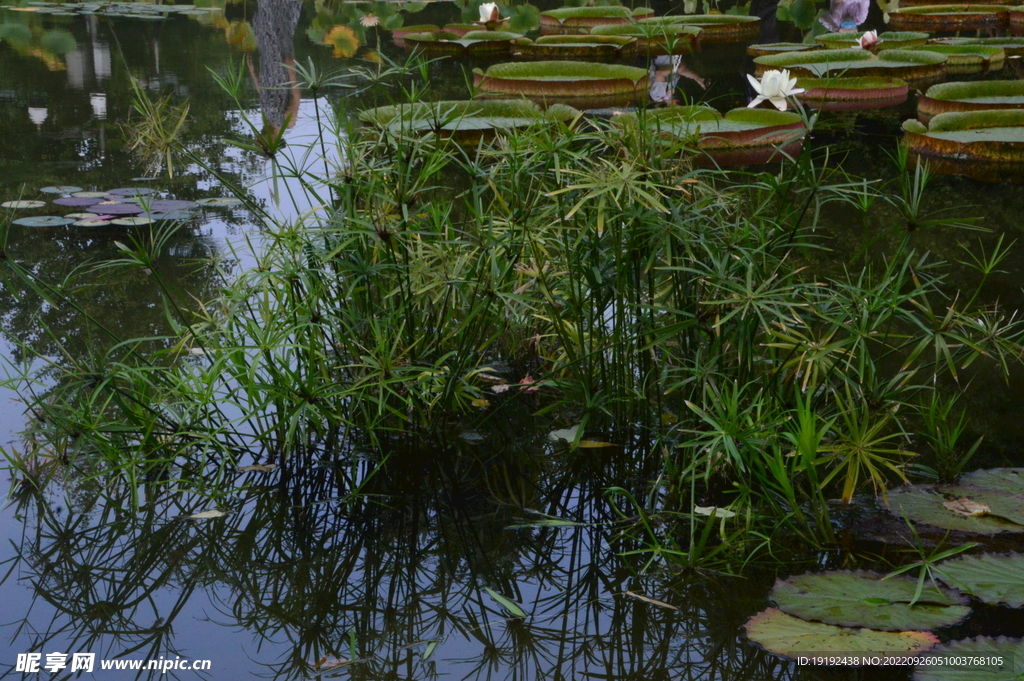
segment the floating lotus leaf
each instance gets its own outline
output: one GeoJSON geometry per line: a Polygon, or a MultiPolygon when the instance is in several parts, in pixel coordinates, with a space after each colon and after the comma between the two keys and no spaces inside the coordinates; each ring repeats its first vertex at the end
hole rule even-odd
{"type": "Polygon", "coordinates": [[[495,58],[509,55],[512,41],[522,37],[520,34],[492,31],[471,31],[462,36],[446,32],[414,33],[403,36],[405,49],[423,50],[428,56],[444,56],[461,59],[482,58],[495,58]]]}
{"type": "Polygon", "coordinates": [[[228,207],[237,205],[243,202],[241,200],[233,197],[214,197],[212,198],[197,199],[196,204],[207,207],[228,207]]]}
{"type": "Polygon", "coordinates": [[[612,62],[635,58],[637,50],[637,41],[635,37],[611,35],[549,35],[540,37],[535,41],[523,37],[513,42],[511,48],[512,56],[517,59],[530,60],[575,60],[597,62],[612,62]]]}
{"type": "Polygon", "coordinates": [[[83,191],[81,187],[69,186],[48,186],[40,189],[39,191],[43,193],[66,194],[83,191]]]}
{"type": "Polygon", "coordinates": [[[841,656],[845,654],[870,652],[880,654],[918,654],[928,651],[940,641],[931,633],[918,631],[884,632],[863,628],[845,628],[818,622],[809,622],[787,614],[776,608],[770,608],[750,618],[745,626],[747,637],[760,645],[769,652],[793,658],[805,655],[828,656],[841,656]]]}
{"type": "Polygon", "coordinates": [[[59,216],[37,216],[33,217],[21,218],[13,221],[14,224],[31,227],[58,227],[72,224],[74,220],[59,216]]]}
{"type": "Polygon", "coordinates": [[[760,37],[760,19],[755,16],[719,14],[707,14],[705,15],[670,15],[641,19],[639,23],[643,25],[676,25],[695,26],[701,28],[700,40],[702,45],[724,44],[750,42],[756,40],[760,37]]]}
{"type": "Polygon", "coordinates": [[[78,220],[89,219],[93,219],[97,217],[97,214],[89,212],[80,212],[76,213],[68,213],[63,216],[67,218],[72,218],[78,220]]]}
{"type": "Polygon", "coordinates": [[[700,27],[677,24],[649,25],[636,24],[626,25],[603,25],[591,29],[590,36],[618,36],[636,38],[636,51],[643,56],[682,55],[690,54],[698,48],[703,32],[700,27]]]}
{"type": "Polygon", "coordinates": [[[755,57],[764,56],[786,52],[795,52],[819,49],[823,47],[817,44],[795,43],[783,42],[779,43],[752,44],[745,49],[748,56],[755,57]]]}
{"type": "Polygon", "coordinates": [[[869,76],[897,78],[911,82],[944,78],[946,71],[946,55],[930,52],[907,50],[887,50],[875,55],[868,51],[857,49],[842,49],[778,54],[754,59],[758,76],[771,69],[788,69],[798,77],[853,76],[869,76]]]}
{"type": "Polygon", "coordinates": [[[800,78],[797,82],[798,87],[805,90],[796,96],[800,101],[819,109],[834,111],[853,111],[877,109],[902,104],[908,97],[909,87],[906,81],[894,78],[874,77],[833,77],[829,78],[800,78]]]}
{"type": "Polygon", "coordinates": [[[942,581],[949,585],[954,586],[988,604],[1000,604],[1015,608],[1024,607],[1024,554],[1012,553],[1003,555],[986,553],[979,555],[966,555],[940,563],[935,569],[942,581]]]}
{"type": "MultiPolygon", "coordinates": [[[[967,485],[989,489],[999,490],[1016,494],[1024,495],[1024,468],[996,468],[978,470],[964,476],[961,481],[961,485],[967,485]]],[[[987,85],[999,82],[1012,82],[1019,85],[1018,90],[1021,98],[1020,105],[1024,109],[1024,82],[1016,81],[988,81],[987,85]]]]}
{"type": "Polygon", "coordinates": [[[150,188],[129,187],[125,188],[120,188],[109,190],[107,194],[117,197],[128,197],[149,195],[157,193],[154,189],[150,188]]]}
{"type": "MultiPolygon", "coordinates": [[[[905,517],[914,524],[922,523],[949,530],[988,535],[1006,532],[1017,533],[1024,532],[1024,497],[995,490],[987,490],[975,487],[955,486],[913,485],[894,489],[888,493],[888,503],[880,497],[877,502],[898,517],[905,517]],[[965,499],[988,506],[992,512],[976,516],[968,516],[949,509],[944,503],[965,499]]],[[[932,119],[933,126],[944,117],[960,116],[964,114],[943,114],[932,119]]],[[[1024,129],[1020,136],[1024,142],[1024,129]]],[[[912,121],[923,128],[920,122],[912,121]]],[[[1001,112],[982,112],[987,113],[1005,113],[1001,112]]]]}
{"type": "MultiPolygon", "coordinates": [[[[878,34],[877,50],[898,49],[905,49],[909,47],[922,46],[928,43],[929,34],[921,32],[897,31],[887,31],[878,34]]],[[[829,49],[849,49],[859,45],[859,40],[863,33],[858,31],[853,33],[831,33],[815,36],[815,42],[829,49]]]]}
{"type": "Polygon", "coordinates": [[[73,226],[84,227],[97,227],[108,226],[112,223],[108,220],[97,218],[87,218],[78,220],[73,223],[73,226]]]}
{"type": "Polygon", "coordinates": [[[1001,69],[1007,54],[999,47],[971,45],[932,45],[911,48],[915,50],[936,52],[947,56],[947,68],[950,72],[957,73],[967,72],[960,67],[968,67],[975,71],[979,71],[983,69],[996,70],[1001,69]]]}
{"type": "Polygon", "coordinates": [[[978,638],[960,640],[937,646],[926,656],[960,658],[965,664],[947,664],[939,665],[921,664],[916,667],[911,681],[1020,681],[1024,668],[1024,639],[977,637],[978,638]],[[1002,664],[982,666],[970,658],[1002,658],[1002,664]]]}
{"type": "Polygon", "coordinates": [[[1011,7],[1006,5],[950,4],[948,5],[931,5],[901,9],[890,13],[889,25],[893,30],[934,32],[968,30],[987,28],[1005,28],[1008,24],[1011,7]]]}
{"type": "Polygon", "coordinates": [[[93,204],[89,209],[89,212],[93,212],[98,214],[121,215],[121,216],[138,214],[144,211],[142,207],[133,203],[112,203],[93,204]]]}
{"type": "Polygon", "coordinates": [[[107,192],[92,192],[78,191],[71,194],[75,198],[91,198],[96,199],[109,197],[107,192]]]}
{"type": "Polygon", "coordinates": [[[197,213],[186,209],[174,209],[163,212],[159,212],[155,211],[147,213],[140,214],[140,217],[148,217],[154,220],[163,220],[174,221],[191,219],[197,213]]]}
{"type": "Polygon", "coordinates": [[[136,216],[135,217],[121,218],[111,220],[110,222],[115,225],[124,226],[138,226],[151,224],[155,221],[150,217],[136,216]]]}
{"type": "Polygon", "coordinates": [[[31,209],[40,208],[46,205],[45,201],[31,200],[14,200],[0,203],[0,207],[11,209],[31,209]]]}
{"type": "Polygon", "coordinates": [[[975,45],[1000,48],[1005,52],[1007,56],[1020,56],[1024,55],[1024,37],[1005,37],[989,38],[967,37],[950,37],[946,38],[931,38],[928,43],[940,45],[975,45]]]}
{"type": "Polygon", "coordinates": [[[782,611],[801,618],[846,627],[866,627],[883,631],[930,630],[955,624],[966,618],[972,612],[966,605],[967,599],[954,589],[942,589],[927,584],[912,606],[918,584],[916,579],[900,576],[883,580],[881,575],[867,571],[834,571],[814,574],[806,574],[776,581],[769,597],[782,611]]]}
{"type": "Polygon", "coordinates": [[[96,198],[68,197],[64,197],[53,200],[54,205],[69,206],[91,206],[96,204],[96,198]]]}
{"type": "Polygon", "coordinates": [[[637,19],[653,15],[653,9],[642,7],[631,9],[620,6],[599,6],[597,7],[566,7],[542,12],[540,16],[540,28],[543,35],[580,33],[596,26],[633,23],[637,19]]]}
{"type": "Polygon", "coordinates": [[[375,127],[410,133],[421,132],[435,132],[446,138],[450,137],[463,144],[475,144],[484,136],[500,129],[509,129],[541,124],[571,121],[579,115],[579,111],[564,105],[556,105],[543,112],[536,104],[526,101],[476,100],[472,101],[445,101],[380,107],[362,113],[359,118],[375,127]]]}
{"type": "MultiPolygon", "coordinates": [[[[645,126],[666,136],[686,139],[690,138],[717,163],[722,166],[747,165],[776,161],[799,152],[805,132],[803,121],[798,114],[773,110],[741,108],[732,110],[723,115],[713,108],[702,106],[681,106],[655,110],[646,114],[645,126]]],[[[639,121],[635,114],[625,114],[617,118],[616,122],[626,127],[639,125],[639,121]]]]}
{"type": "MultiPolygon", "coordinates": [[[[918,98],[917,112],[919,120],[926,123],[935,115],[950,112],[963,112],[1002,109],[1024,109],[1024,81],[976,81],[974,82],[952,82],[932,86],[918,98]]],[[[963,484],[985,487],[990,485],[965,480],[963,484]]],[[[1017,493],[1024,494],[1024,484],[1018,484],[1015,488],[1017,493]]],[[[988,471],[976,471],[981,476],[987,475],[988,471]]],[[[1008,471],[1024,469],[994,469],[1008,471]]],[[[1013,478],[1011,483],[1017,479],[1013,478]]]]}
{"type": "Polygon", "coordinates": [[[613,64],[602,64],[573,61],[542,61],[495,64],[485,71],[474,69],[474,83],[482,93],[506,96],[524,96],[532,100],[547,104],[562,103],[572,105],[579,103],[594,106],[610,106],[627,103],[646,96],[648,81],[648,71],[642,68],[613,64]]]}

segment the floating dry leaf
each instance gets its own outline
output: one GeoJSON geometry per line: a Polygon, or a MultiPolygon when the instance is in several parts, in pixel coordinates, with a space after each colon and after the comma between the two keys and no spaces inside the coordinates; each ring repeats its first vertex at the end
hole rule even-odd
{"type": "Polygon", "coordinates": [[[275,470],[278,466],[275,464],[269,464],[261,465],[255,464],[253,465],[241,466],[236,469],[240,472],[269,472],[275,470]]]}
{"type": "Polygon", "coordinates": [[[717,518],[730,518],[735,517],[736,513],[728,509],[714,506],[694,506],[694,513],[705,516],[710,516],[713,512],[717,518]]]}
{"type": "Polygon", "coordinates": [[[221,517],[226,515],[226,513],[222,511],[218,510],[210,510],[198,513],[188,516],[189,519],[211,519],[221,517]]]}
{"type": "Polygon", "coordinates": [[[991,508],[986,504],[977,502],[967,497],[961,497],[954,500],[944,501],[943,506],[947,509],[961,515],[971,517],[976,517],[986,515],[991,513],[991,508]]]}
{"type": "Polygon", "coordinates": [[[624,594],[626,595],[656,606],[672,610],[678,610],[679,608],[664,602],[630,591],[625,591],[624,594]]]}

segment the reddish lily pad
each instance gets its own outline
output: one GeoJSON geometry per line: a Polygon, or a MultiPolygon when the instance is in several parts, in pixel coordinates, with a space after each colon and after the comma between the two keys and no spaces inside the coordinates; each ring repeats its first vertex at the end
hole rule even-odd
{"type": "Polygon", "coordinates": [[[878,573],[867,571],[833,571],[795,576],[782,580],[777,580],[769,596],[783,612],[805,619],[846,627],[866,627],[883,631],[930,630],[959,623],[972,612],[966,605],[967,599],[954,589],[943,589],[927,584],[918,596],[916,579],[900,576],[883,579],[878,573]]]}
{"type": "Polygon", "coordinates": [[[902,8],[890,14],[889,25],[892,30],[933,32],[971,30],[990,28],[1004,28],[1008,25],[1011,7],[1003,5],[948,4],[946,5],[932,5],[902,8]]]}
{"type": "Polygon", "coordinates": [[[474,84],[484,93],[505,98],[522,96],[548,105],[558,103],[573,105],[608,106],[627,103],[647,96],[648,69],[614,64],[603,64],[574,61],[538,61],[496,64],[485,71],[474,69],[474,84]]]}
{"type": "Polygon", "coordinates": [[[750,618],[744,627],[748,637],[769,652],[793,658],[807,655],[824,656],[840,656],[870,652],[880,654],[918,654],[928,651],[938,643],[939,639],[931,633],[918,631],[884,632],[863,628],[847,628],[816,622],[809,622],[787,614],[776,608],[770,608],[750,618]]]}

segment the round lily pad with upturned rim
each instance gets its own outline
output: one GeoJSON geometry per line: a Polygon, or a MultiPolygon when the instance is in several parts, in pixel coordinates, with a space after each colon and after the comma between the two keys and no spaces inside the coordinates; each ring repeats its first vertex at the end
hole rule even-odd
{"type": "Polygon", "coordinates": [[[797,87],[805,91],[795,96],[803,103],[826,111],[861,111],[899,105],[907,100],[909,93],[909,87],[906,81],[894,78],[874,77],[833,77],[829,78],[798,78],[797,87]]]}
{"type": "Polygon", "coordinates": [[[797,43],[782,42],[780,43],[774,43],[754,44],[747,46],[746,51],[747,55],[753,57],[764,56],[786,52],[795,52],[822,49],[822,46],[817,44],[797,43]]]}
{"type": "Polygon", "coordinates": [[[486,70],[474,69],[474,84],[482,93],[514,97],[523,96],[535,101],[539,100],[547,104],[562,103],[573,105],[576,101],[595,102],[628,102],[647,95],[648,70],[635,67],[615,64],[603,64],[573,61],[538,61],[496,64],[486,70]]]}
{"type": "Polygon", "coordinates": [[[44,207],[47,204],[43,201],[33,200],[14,200],[0,203],[0,207],[11,209],[32,209],[44,207]]]}
{"type": "Polygon", "coordinates": [[[902,8],[889,14],[889,25],[893,30],[934,32],[968,30],[991,28],[1005,28],[1009,22],[1011,6],[999,5],[945,4],[947,5],[932,5],[902,8]]]}
{"type": "Polygon", "coordinates": [[[33,217],[21,218],[13,221],[13,223],[21,226],[34,227],[58,227],[72,224],[75,220],[60,216],[37,216],[33,217]]]}
{"type": "Polygon", "coordinates": [[[846,627],[865,627],[882,631],[931,630],[960,623],[972,611],[966,604],[968,599],[954,589],[942,589],[928,583],[917,595],[918,581],[909,577],[897,576],[884,579],[878,573],[867,571],[833,571],[800,575],[777,581],[768,597],[784,612],[808,620],[846,627]]]}
{"type": "Polygon", "coordinates": [[[942,45],[932,44],[910,48],[911,50],[936,52],[947,56],[947,67],[976,65],[996,70],[1001,67],[1006,57],[1005,53],[1001,48],[989,46],[973,45],[942,45]]]}
{"type": "Polygon", "coordinates": [[[820,656],[839,656],[869,652],[877,654],[918,654],[926,652],[935,646],[940,640],[933,634],[919,631],[883,632],[865,628],[847,628],[816,622],[809,622],[785,613],[776,608],[770,608],[751,617],[745,625],[747,637],[769,652],[792,658],[809,655],[820,656]]]}
{"type": "Polygon", "coordinates": [[[1017,553],[1001,554],[986,553],[978,555],[966,555],[939,563],[934,569],[938,576],[944,583],[957,588],[987,604],[1008,606],[1014,608],[1024,607],[1024,554],[1017,553]]]}
{"type": "Polygon", "coordinates": [[[242,200],[232,197],[213,197],[195,200],[197,205],[208,207],[228,207],[237,205],[242,203],[242,200]]]}
{"type": "Polygon", "coordinates": [[[856,49],[838,49],[778,54],[754,59],[757,75],[762,75],[765,71],[775,69],[788,69],[797,77],[808,77],[842,76],[846,77],[871,76],[897,78],[910,82],[944,78],[946,71],[947,56],[937,53],[906,50],[887,50],[875,55],[868,51],[856,49]]]}
{"type": "Polygon", "coordinates": [[[760,36],[760,18],[755,16],[723,14],[705,14],[703,15],[668,15],[641,19],[638,23],[642,25],[675,25],[692,26],[701,28],[700,41],[702,45],[709,45],[739,43],[757,40],[760,36]]]}
{"type": "MultiPolygon", "coordinates": [[[[887,495],[887,501],[880,496],[877,500],[880,506],[886,508],[898,518],[904,517],[914,524],[926,524],[942,529],[987,535],[1024,532],[1024,498],[1004,492],[973,487],[924,485],[910,485],[890,490],[887,495]],[[988,506],[991,511],[980,515],[970,516],[955,512],[945,505],[964,498],[988,506]]],[[[937,115],[933,123],[942,117],[937,115]]],[[[944,114],[941,116],[951,116],[957,114],[944,114]]]]}
{"type": "Polygon", "coordinates": [[[1007,56],[1019,56],[1024,55],[1024,37],[1008,37],[955,37],[933,38],[929,40],[929,44],[946,45],[976,45],[993,47],[997,47],[1003,49],[1007,56]]]}
{"type": "Polygon", "coordinates": [[[82,191],[82,187],[68,186],[48,186],[40,189],[39,191],[43,193],[66,194],[82,191]]]}
{"type": "MultiPolygon", "coordinates": [[[[1024,495],[1024,468],[994,468],[992,469],[980,469],[965,475],[961,480],[961,484],[988,489],[992,489],[1024,495]]],[[[1018,81],[1006,81],[1019,84],[1021,88],[1022,107],[1024,107],[1024,82],[1018,81]]],[[[998,81],[987,81],[991,83],[998,81]]]]}
{"type": "Polygon", "coordinates": [[[936,646],[925,657],[952,659],[953,664],[921,664],[916,667],[911,681],[1019,681],[1024,673],[1024,639],[979,637],[971,639],[964,639],[936,646]],[[977,663],[980,657],[1001,660],[1001,664],[982,665],[977,663]]]}
{"type": "MultiPolygon", "coordinates": [[[[898,49],[904,49],[910,47],[926,45],[930,34],[925,32],[895,31],[886,31],[878,34],[877,50],[898,49]]],[[[816,43],[829,49],[849,49],[859,45],[859,39],[865,34],[862,32],[855,32],[851,33],[829,33],[814,37],[816,43]]]]}
{"type": "Polygon", "coordinates": [[[489,58],[508,55],[511,49],[512,41],[524,37],[520,34],[507,32],[487,31],[472,31],[461,36],[445,32],[413,33],[404,35],[404,48],[424,51],[429,56],[445,56],[464,59],[479,58],[489,58]]]}
{"type": "Polygon", "coordinates": [[[511,48],[512,56],[517,59],[544,60],[572,60],[606,62],[623,60],[635,57],[637,50],[637,39],[631,36],[575,35],[549,35],[540,37],[535,41],[528,38],[521,38],[513,41],[511,48]]]}
{"type": "Polygon", "coordinates": [[[698,50],[703,31],[700,27],[680,24],[650,25],[626,24],[624,25],[602,25],[591,29],[590,36],[611,36],[630,37],[636,40],[636,52],[643,56],[686,55],[698,50]]]}
{"type": "Polygon", "coordinates": [[[565,7],[541,12],[540,19],[540,28],[543,35],[580,33],[596,26],[604,25],[629,24],[641,18],[653,15],[653,10],[646,7],[639,7],[635,9],[619,6],[597,6],[595,7],[565,7]]]}

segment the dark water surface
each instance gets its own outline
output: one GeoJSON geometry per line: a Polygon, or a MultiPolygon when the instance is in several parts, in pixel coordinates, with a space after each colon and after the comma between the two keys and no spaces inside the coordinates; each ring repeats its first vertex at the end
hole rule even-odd
{"type": "MultiPolygon", "coordinates": [[[[416,443],[393,442],[389,463],[358,502],[338,498],[369,470],[357,456],[342,468],[299,456],[274,472],[238,474],[203,500],[173,495],[128,514],[129,502],[94,481],[69,479],[40,495],[16,485],[0,520],[0,677],[13,678],[18,653],[92,652],[100,659],[210,659],[209,672],[170,670],[165,676],[184,679],[306,678],[319,675],[370,679],[766,679],[817,677],[742,640],[741,625],[764,606],[773,575],[756,573],[744,580],[706,576],[637,578],[615,555],[642,546],[620,537],[621,525],[602,495],[613,484],[642,488],[659,475],[659,457],[641,446],[570,453],[546,436],[559,425],[523,412],[483,432],[453,432],[446,446],[423,451],[416,443]],[[204,522],[182,518],[216,506],[232,509],[226,517],[204,522]],[[518,604],[528,617],[511,617],[487,589],[518,604]]],[[[188,148],[285,219],[311,207],[308,201],[290,202],[288,183],[268,180],[265,160],[227,146],[223,138],[245,132],[232,102],[214,83],[208,69],[224,74],[241,64],[247,84],[245,113],[271,127],[293,123],[284,134],[293,150],[313,141],[318,102],[286,85],[291,61],[333,68],[375,64],[378,52],[400,56],[379,28],[361,28],[356,10],[390,17],[395,4],[332,5],[263,0],[158,20],[97,16],[68,17],[0,10],[0,200],[37,197],[42,186],[72,184],[90,191],[149,185],[182,200],[226,195],[219,180],[198,166],[179,167],[173,179],[135,180],[152,172],[127,152],[120,127],[131,110],[130,77],[151,92],[191,103],[188,148]],[[322,44],[334,32],[335,48],[322,44]]],[[[25,347],[52,358],[58,367],[100,341],[85,312],[122,337],[157,337],[169,331],[159,294],[142,271],[100,270],[76,279],[83,311],[52,308],[24,286],[5,281],[0,296],[0,343],[12,366],[25,362],[25,347]]],[[[207,301],[230,274],[246,266],[261,234],[242,209],[207,209],[176,233],[163,251],[160,269],[182,293],[207,301]]],[[[126,229],[13,228],[6,251],[45,281],[60,282],[84,265],[117,258],[126,229]]],[[[817,140],[857,176],[892,179],[889,159],[905,110],[858,119],[837,116],[817,140]]],[[[963,207],[1012,241],[1024,227],[1024,191],[942,177],[933,196],[934,207],[963,207]]],[[[989,462],[1020,463],[1022,385],[995,386],[970,406],[974,427],[990,435],[989,462]]],[[[745,104],[743,49],[723,46],[690,58],[688,65],[708,87],[684,79],[681,91],[724,109],[745,104]]],[[[872,220],[831,214],[825,270],[846,266],[870,244],[883,246],[897,238],[872,220]]],[[[28,454],[34,443],[17,434],[33,424],[13,394],[4,393],[0,429],[7,449],[28,454]]],[[[432,65],[430,98],[465,98],[467,89],[460,65],[432,65]]],[[[994,235],[930,233],[914,237],[941,258],[959,259],[963,240],[992,244],[994,235]]],[[[995,284],[1002,304],[1020,307],[1024,251],[1017,249],[995,284]]],[[[1024,626],[982,613],[945,636],[1024,632],[1024,626]]],[[[441,4],[416,7],[406,24],[450,22],[474,16],[441,4]]],[[[347,114],[387,98],[374,91],[348,98],[335,91],[327,97],[347,114]]],[[[165,673],[97,670],[84,678],[158,678],[165,673]]],[[[907,678],[904,670],[872,671],[870,677],[907,678]]],[[[783,573],[814,568],[809,564],[783,567],[783,573]]],[[[1014,62],[1001,77],[1018,77],[1014,62]]]]}

